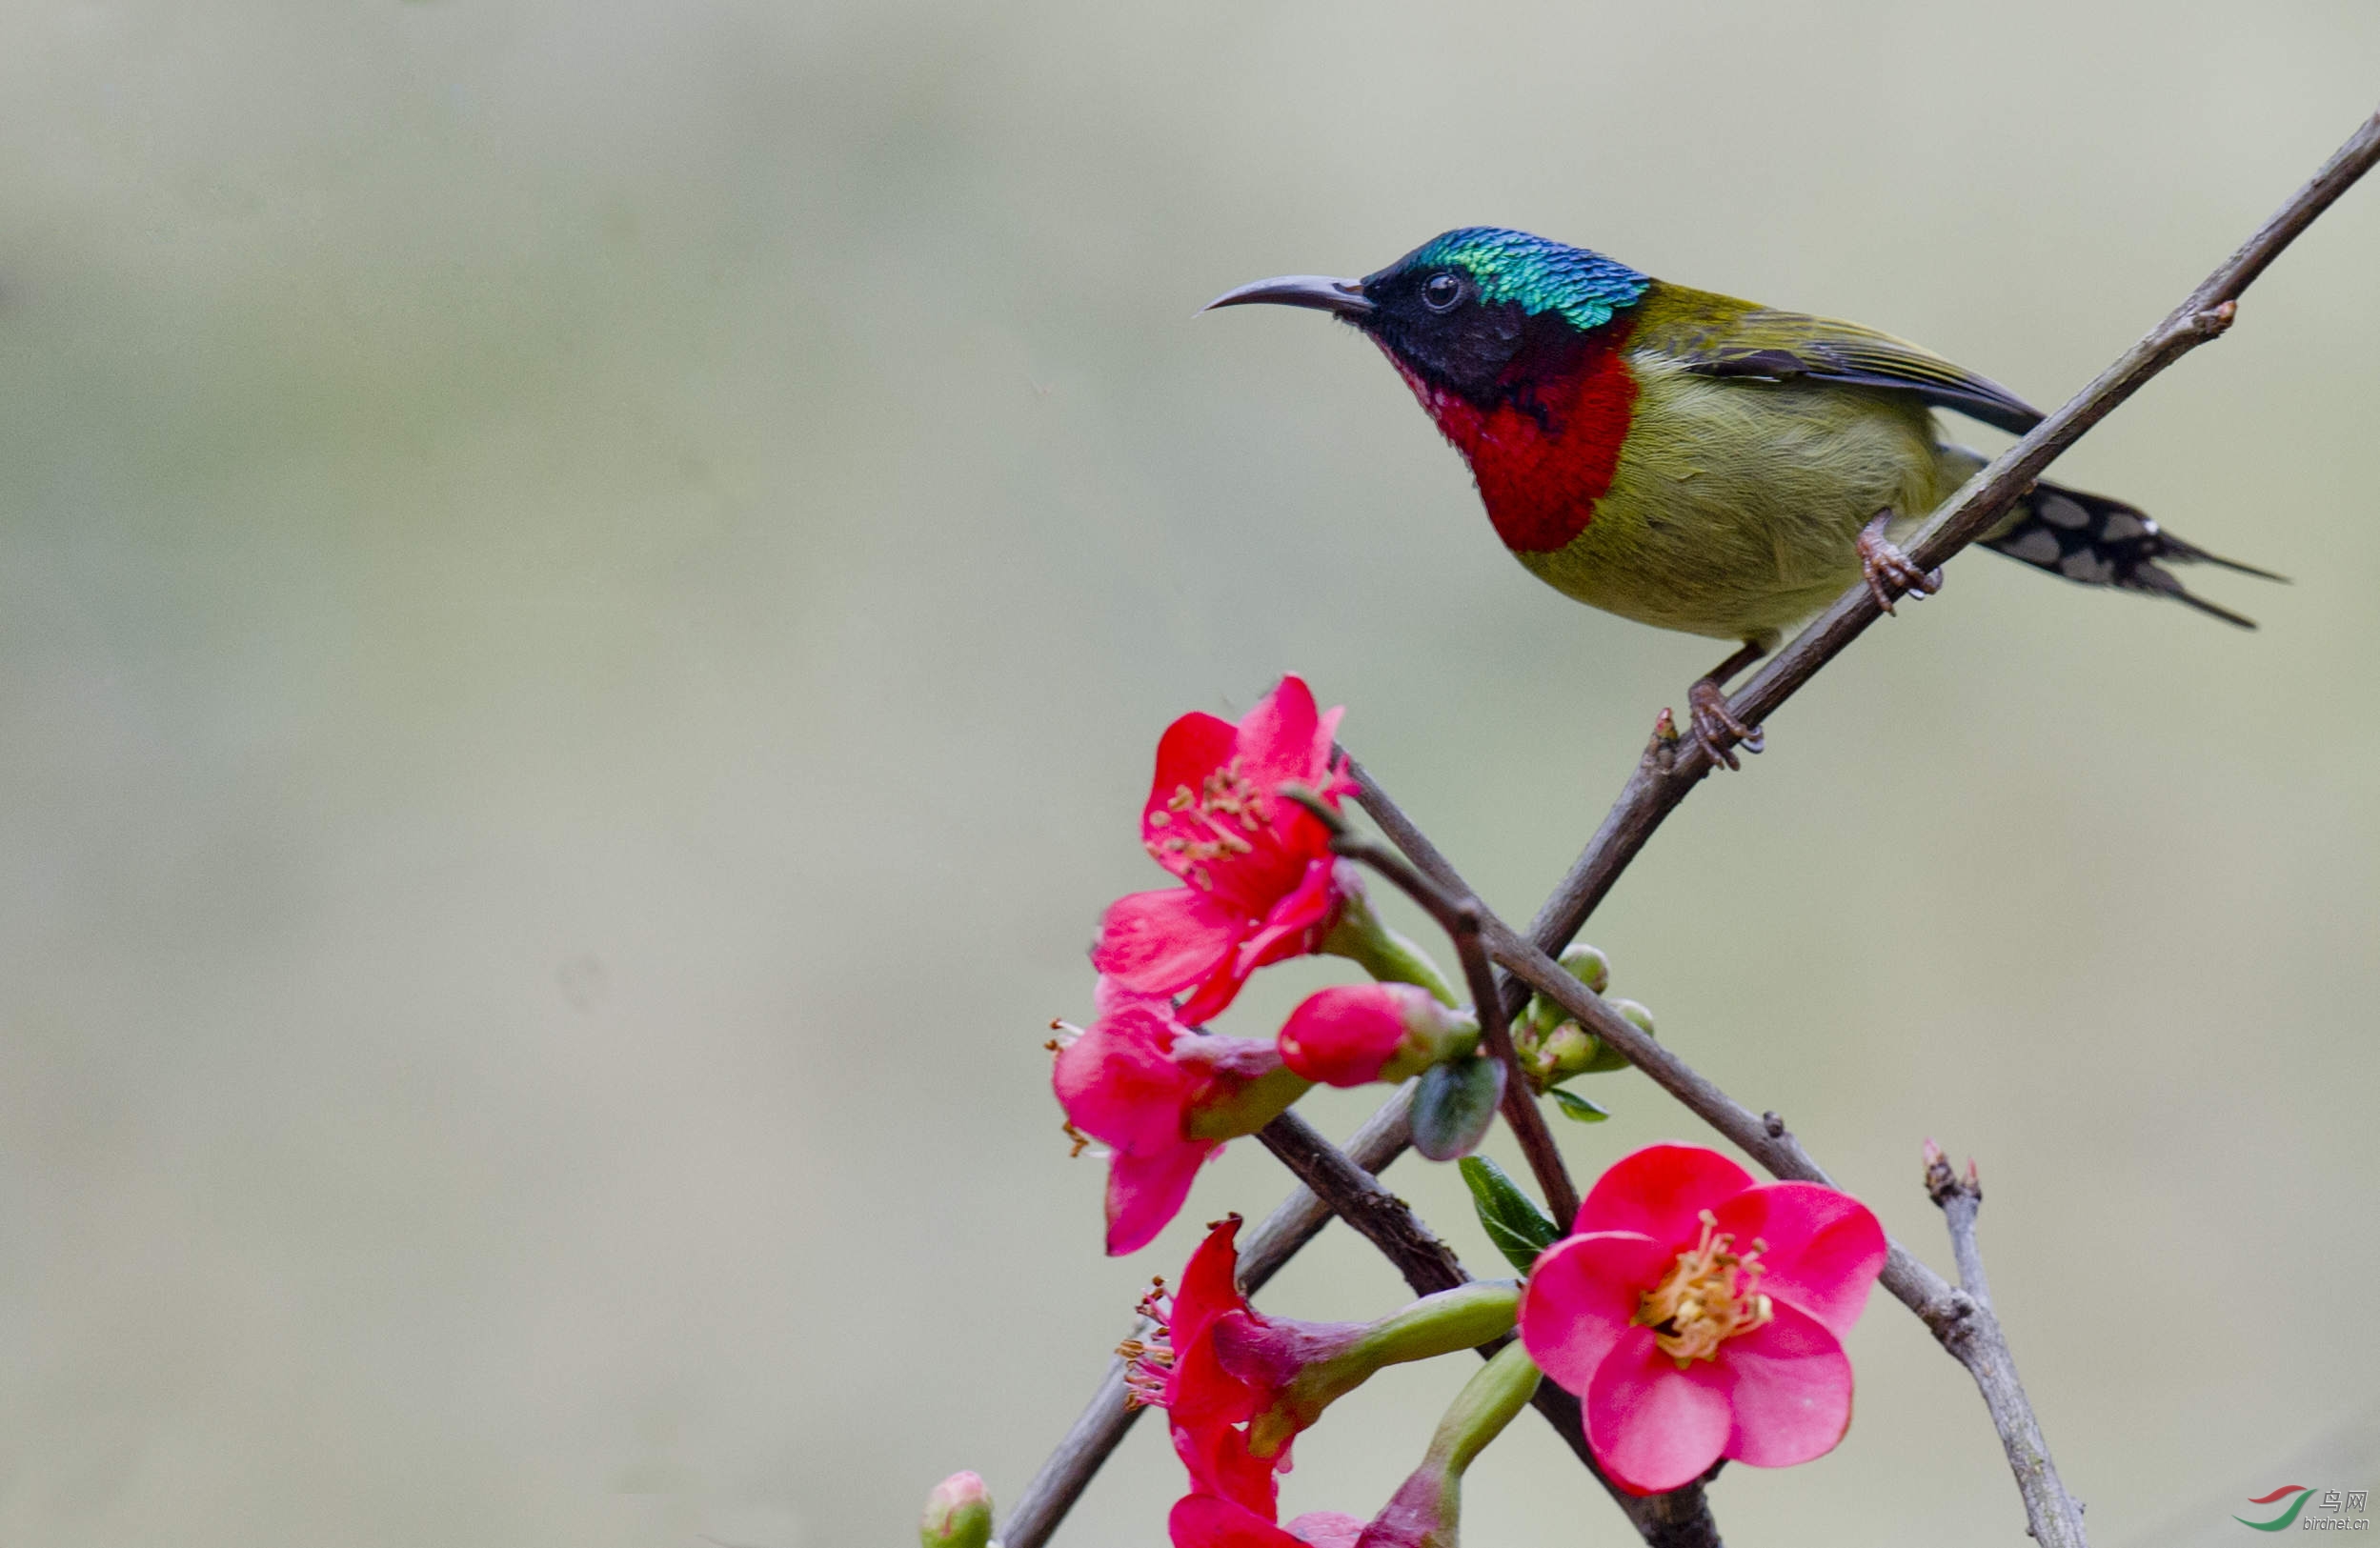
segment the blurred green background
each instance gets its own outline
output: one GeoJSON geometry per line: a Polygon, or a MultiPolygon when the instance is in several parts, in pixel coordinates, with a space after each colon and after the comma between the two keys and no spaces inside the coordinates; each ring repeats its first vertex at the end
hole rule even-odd
{"type": "MultiPolygon", "coordinates": [[[[1899,331],[2053,405],[2168,310],[2375,106],[2380,14],[2367,0],[2267,5],[1209,6],[87,2],[10,5],[0,95],[0,1540],[69,1544],[833,1545],[903,1541],[927,1486],[971,1466],[1008,1502],[1078,1410],[1148,1274],[1176,1269],[1200,1219],[1276,1201],[1279,1169],[1246,1143],[1206,1173],[1177,1230],[1132,1260],[1099,1256],[1099,1165],[1067,1161],[1040,1048],[1049,1017],[1089,1013],[1088,937],[1108,897],[1162,881],[1135,840],[1154,736],[1182,710],[1238,711],[1289,668],[1348,710],[1345,737],[1503,912],[1525,917],[1597,821],[1660,709],[1722,651],[1580,610],[1500,553],[1460,467],[1372,350],[1307,314],[1191,312],[1220,288],[1280,271],[1365,271],[1448,225],[1509,223],[1603,248],[1658,274],[1899,331]]],[[[2103,1544],[2234,1540],[2229,1513],[2277,1484],[2376,1485],[2380,734],[2368,687],[2380,559],[2371,464],[2380,188],[2359,189],[2264,279],[2231,335],[2158,381],[2060,467],[2296,584],[2196,576],[2260,633],[1972,556],[1771,723],[1767,756],[1698,793],[1589,927],[1673,1045],[1755,1107],[1777,1107],[1903,1239],[1947,1262],[1917,1170],[1923,1136],[1981,1159],[1994,1287],[2049,1436],[2103,1544]]],[[[1731,1541],[2013,1543],[2023,1520],[1980,1402],[1911,1317],[1881,1296],[1856,1336],[1860,1418],[1825,1462],[1715,1485],[1731,1541]]],[[[1302,1442],[1286,1504],[1369,1513],[1412,1464],[1462,1361],[1383,1377],[1302,1442]]],[[[1529,1421],[1474,1473],[1467,1541],[1624,1543],[1623,1521],[1529,1421]]],[[[1143,1425],[1059,1541],[1156,1543],[1180,1474],[1143,1425]]],[[[1334,1230],[1265,1298],[1289,1313],[1368,1317],[1400,1297],[1388,1270],[1334,1230]]],[[[1637,1076],[1594,1086],[1619,1118],[1563,1134],[1576,1169],[1696,1126],[1637,1076]]],[[[1390,1176],[1482,1269],[1494,1262],[1450,1172],[1405,1160],[1390,1176]]],[[[1260,1035],[1328,966],[1270,973],[1224,1025],[1260,1035]]],[[[1371,1107],[1361,1092],[1311,1106],[1339,1134],[1371,1107]]]]}

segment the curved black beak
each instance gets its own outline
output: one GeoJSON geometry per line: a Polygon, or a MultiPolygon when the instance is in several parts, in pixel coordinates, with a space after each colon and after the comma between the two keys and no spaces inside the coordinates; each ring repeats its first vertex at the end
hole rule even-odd
{"type": "Polygon", "coordinates": [[[1362,293],[1361,281],[1317,275],[1287,275],[1259,281],[1225,292],[1202,308],[1202,312],[1230,306],[1263,303],[1286,305],[1324,311],[1354,320],[1368,316],[1376,308],[1362,293]]]}

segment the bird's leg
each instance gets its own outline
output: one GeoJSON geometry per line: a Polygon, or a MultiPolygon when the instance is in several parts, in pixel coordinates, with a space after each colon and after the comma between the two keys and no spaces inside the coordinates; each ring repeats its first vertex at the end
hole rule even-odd
{"type": "Polygon", "coordinates": [[[1691,684],[1688,696],[1693,735],[1714,761],[1732,771],[1742,767],[1732,748],[1739,742],[1747,753],[1759,754],[1765,746],[1762,727],[1745,725],[1728,710],[1724,686],[1729,679],[1767,653],[1768,646],[1757,640],[1746,642],[1710,673],[1691,684]]]}
{"type": "Polygon", "coordinates": [[[1893,512],[1888,508],[1878,512],[1858,535],[1857,546],[1866,585],[1885,613],[1895,614],[1894,600],[1903,594],[1931,595],[1942,586],[1942,571],[1923,572],[1885,533],[1893,512]]]}

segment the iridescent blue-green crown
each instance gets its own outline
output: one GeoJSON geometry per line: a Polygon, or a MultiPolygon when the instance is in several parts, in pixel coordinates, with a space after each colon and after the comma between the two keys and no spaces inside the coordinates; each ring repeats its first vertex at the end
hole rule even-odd
{"type": "Polygon", "coordinates": [[[1484,300],[1518,302],[1530,315],[1553,310],[1583,331],[1602,326],[1618,311],[1636,302],[1650,284],[1650,277],[1599,253],[1510,229],[1472,226],[1444,232],[1415,251],[1405,262],[1413,267],[1456,266],[1470,273],[1484,300]]]}

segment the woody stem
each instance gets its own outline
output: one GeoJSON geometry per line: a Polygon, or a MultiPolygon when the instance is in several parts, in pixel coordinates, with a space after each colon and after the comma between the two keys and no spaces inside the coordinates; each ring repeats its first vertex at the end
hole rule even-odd
{"type": "Polygon", "coordinates": [[[1480,1023],[1483,1048],[1504,1068],[1505,1079],[1501,1108],[1543,1194],[1551,1217],[1566,1224],[1577,1216],[1580,1199],[1526,1075],[1519,1062],[1510,1029],[1510,1015],[1481,936],[1485,907],[1467,888],[1446,888],[1419,871],[1395,850],[1353,832],[1334,809],[1300,790],[1285,786],[1282,793],[1299,801],[1330,830],[1333,853],[1370,867],[1407,894],[1443,928],[1455,945],[1480,1023]]]}

